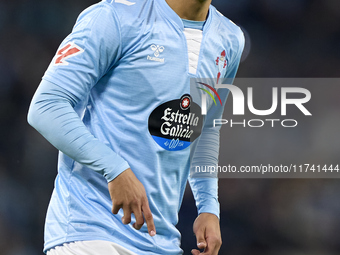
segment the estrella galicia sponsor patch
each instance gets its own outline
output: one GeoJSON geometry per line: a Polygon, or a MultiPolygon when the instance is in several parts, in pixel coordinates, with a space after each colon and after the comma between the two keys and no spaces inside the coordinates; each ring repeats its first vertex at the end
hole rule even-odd
{"type": "Polygon", "coordinates": [[[178,151],[187,148],[190,144],[192,142],[199,137],[202,128],[203,118],[201,114],[201,109],[199,105],[193,102],[191,97],[189,94],[185,94],[179,99],[166,102],[160,105],[150,114],[148,122],[149,132],[157,144],[168,151],[178,151]]]}

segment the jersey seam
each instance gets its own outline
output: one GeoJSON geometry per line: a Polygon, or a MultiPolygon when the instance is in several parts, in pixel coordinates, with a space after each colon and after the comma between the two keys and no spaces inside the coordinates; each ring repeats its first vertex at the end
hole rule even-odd
{"type": "MultiPolygon", "coordinates": [[[[121,28],[121,24],[120,19],[116,11],[113,7],[112,4],[108,4],[107,2],[107,4],[112,11],[112,12],[116,19],[118,23],[117,26],[119,34],[119,58],[117,60],[121,58],[122,54],[122,47],[123,49],[122,41],[121,28]]],[[[106,73],[116,64],[111,64],[107,69],[105,73],[106,73]]],[[[103,4],[106,4],[106,2],[103,2],[103,4]]]]}
{"type": "MultiPolygon", "coordinates": [[[[69,237],[71,221],[70,219],[72,218],[71,214],[71,205],[70,207],[71,201],[70,203],[71,196],[68,196],[67,199],[67,206],[68,210],[67,221],[68,222],[67,227],[66,235],[65,240],[69,237]]],[[[69,194],[70,194],[71,180],[73,172],[73,169],[75,164],[75,160],[72,159],[72,166],[71,164],[68,178],[68,185],[67,189],[69,194]]]]}
{"type": "MultiPolygon", "coordinates": [[[[158,4],[155,5],[158,10],[162,13],[162,16],[166,18],[172,25],[176,26],[179,31],[182,31],[184,27],[184,24],[183,27],[180,27],[178,23],[177,23],[167,16],[167,14],[165,10],[161,7],[160,8],[160,4],[156,3],[158,4]]],[[[158,1],[160,0],[155,0],[158,1]]]]}
{"type": "MultiPolygon", "coordinates": [[[[94,18],[86,22],[88,23],[85,24],[91,24],[90,27],[90,35],[92,35],[92,29],[93,25],[97,20],[103,9],[103,4],[102,6],[101,4],[100,9],[94,18]]],[[[84,43],[84,47],[86,50],[88,43],[88,38],[86,38],[84,43]]],[[[98,83],[99,78],[97,77],[98,78],[94,81],[94,85],[97,81],[98,83]]],[[[81,33],[86,34],[84,33],[85,29],[85,28],[83,28],[81,32],[81,33]]],[[[87,27],[87,26],[88,25],[84,26],[87,27]]]]}

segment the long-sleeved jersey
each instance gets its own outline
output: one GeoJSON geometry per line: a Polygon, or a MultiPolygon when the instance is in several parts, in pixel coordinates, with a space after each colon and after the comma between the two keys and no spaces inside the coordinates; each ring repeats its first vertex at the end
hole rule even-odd
{"type": "MultiPolygon", "coordinates": [[[[200,95],[206,92],[196,87],[190,89],[190,79],[201,78],[233,78],[237,70],[244,44],[243,34],[240,29],[211,6],[208,17],[201,31],[183,26],[183,22],[164,0],[105,0],[90,7],[81,13],[72,32],[62,43],[45,74],[41,83],[32,101],[28,118],[30,123],[59,150],[58,174],[46,217],[44,251],[63,243],[80,240],[105,240],[114,242],[138,254],[181,254],[179,233],[175,226],[178,221],[178,213],[188,178],[194,194],[199,213],[207,212],[219,215],[219,204],[217,198],[217,178],[190,178],[189,173],[194,164],[207,165],[217,165],[220,129],[209,124],[213,118],[221,118],[223,107],[214,105],[210,102],[206,116],[202,116],[200,95]],[[156,236],[150,237],[145,225],[139,230],[135,230],[131,224],[125,225],[121,223],[122,209],[116,216],[111,213],[112,204],[106,184],[129,167],[145,187],[157,232],[156,236]]],[[[220,98],[225,102],[228,92],[220,92],[220,98]]]]}

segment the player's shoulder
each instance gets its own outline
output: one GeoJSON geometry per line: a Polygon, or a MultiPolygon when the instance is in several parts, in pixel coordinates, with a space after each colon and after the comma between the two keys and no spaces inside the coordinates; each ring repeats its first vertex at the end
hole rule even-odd
{"type": "Polygon", "coordinates": [[[98,30],[112,30],[119,31],[121,36],[128,34],[132,36],[136,36],[140,31],[142,26],[143,20],[147,20],[146,19],[145,15],[148,15],[152,10],[154,5],[153,4],[154,0],[103,0],[99,2],[90,6],[81,12],[81,13],[78,17],[76,24],[74,28],[79,31],[86,31],[94,27],[98,30]]]}
{"type": "Polygon", "coordinates": [[[141,17],[141,14],[145,12],[145,8],[152,8],[152,3],[154,0],[104,0],[92,5],[87,8],[79,15],[78,20],[86,19],[90,19],[94,17],[97,19],[104,19],[107,17],[113,17],[123,23],[133,23],[137,19],[141,17]]]}
{"type": "Polygon", "coordinates": [[[144,13],[147,13],[147,9],[151,9],[153,8],[153,4],[152,4],[154,0],[102,0],[99,4],[106,7],[111,9],[121,20],[123,22],[129,23],[134,21],[144,16],[144,13]]]}
{"type": "Polygon", "coordinates": [[[229,38],[232,37],[238,41],[240,45],[244,44],[244,35],[242,29],[232,21],[228,18],[226,17],[213,6],[211,4],[210,11],[211,13],[214,17],[216,19],[219,21],[219,27],[218,29],[220,34],[225,36],[229,38]]]}

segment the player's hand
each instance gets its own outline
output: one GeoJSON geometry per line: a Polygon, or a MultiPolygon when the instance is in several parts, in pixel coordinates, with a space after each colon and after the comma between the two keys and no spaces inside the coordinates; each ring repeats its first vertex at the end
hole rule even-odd
{"type": "Polygon", "coordinates": [[[198,249],[194,249],[190,252],[194,255],[217,255],[219,251],[222,244],[219,220],[217,216],[213,214],[207,213],[201,213],[196,219],[193,226],[193,230],[196,236],[197,242],[197,248],[205,250],[201,253],[198,249]]]}
{"type": "Polygon", "coordinates": [[[154,236],[156,232],[152,214],[149,205],[144,186],[137,178],[134,174],[130,168],[123,172],[113,180],[108,183],[108,187],[112,202],[113,205],[112,210],[112,214],[117,214],[122,207],[124,214],[122,220],[123,224],[129,224],[131,221],[131,216],[132,212],[135,215],[136,221],[133,225],[134,228],[138,230],[143,226],[145,219],[150,236],[154,236]]]}

